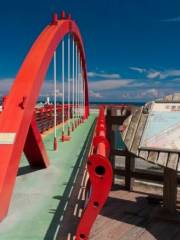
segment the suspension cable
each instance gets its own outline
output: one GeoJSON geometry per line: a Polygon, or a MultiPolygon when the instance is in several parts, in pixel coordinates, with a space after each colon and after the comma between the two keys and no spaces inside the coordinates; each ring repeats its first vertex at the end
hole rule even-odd
{"type": "Polygon", "coordinates": [[[80,58],[80,53],[79,51],[78,57],[79,61],[78,62],[78,118],[80,118],[80,79],[81,81],[80,74],[80,63],[81,65],[80,58]]]}
{"type": "Polygon", "coordinates": [[[58,146],[57,141],[57,127],[56,129],[57,121],[57,106],[56,102],[57,98],[57,78],[56,63],[56,51],[54,51],[53,62],[53,66],[54,70],[53,73],[54,77],[53,75],[54,79],[54,141],[53,145],[54,151],[56,151],[58,146]]]}
{"type": "MultiPolygon", "coordinates": [[[[73,124],[74,125],[74,116],[75,106],[74,108],[75,100],[74,102],[75,98],[74,100],[75,96],[74,90],[75,92],[74,84],[74,80],[75,76],[74,71],[74,64],[75,66],[74,62],[75,58],[74,60],[74,39],[72,35],[73,43],[73,51],[72,49],[73,53],[73,60],[72,58],[73,61],[72,66],[73,64],[72,69],[72,78],[73,82],[72,97],[72,105],[73,109],[72,110],[73,124]]],[[[74,128],[74,126],[72,127],[74,128]]]]}
{"type": "Polygon", "coordinates": [[[63,134],[65,129],[64,126],[64,38],[62,41],[62,91],[63,89],[62,94],[62,118],[63,132],[63,134]]]}
{"type": "Polygon", "coordinates": [[[56,50],[54,53],[54,136],[56,139],[57,135],[57,127],[56,129],[57,121],[57,105],[56,101],[57,97],[57,82],[56,67],[56,50]]]}
{"type": "Polygon", "coordinates": [[[77,120],[79,117],[79,51],[77,54],[77,120]]]}
{"type": "MultiPolygon", "coordinates": [[[[85,101],[86,91],[86,87],[84,79],[83,80],[83,118],[85,115],[85,103],[86,105],[85,101]]],[[[83,79],[84,77],[84,71],[83,73],[83,79]]]]}
{"type": "Polygon", "coordinates": [[[78,73],[78,55],[77,42],[76,44],[76,85],[75,83],[76,87],[76,91],[75,89],[76,94],[75,107],[76,119],[77,117],[77,87],[78,73]]]}
{"type": "Polygon", "coordinates": [[[79,99],[80,95],[80,90],[79,92],[80,88],[79,90],[80,86],[80,51],[78,54],[78,119],[80,117],[79,104],[79,103],[80,97],[79,99]]]}
{"type": "Polygon", "coordinates": [[[70,35],[68,35],[68,126],[70,126],[70,35]]]}
{"type": "Polygon", "coordinates": [[[81,120],[83,116],[83,84],[82,71],[82,61],[81,59],[80,70],[81,84],[81,120]]]}

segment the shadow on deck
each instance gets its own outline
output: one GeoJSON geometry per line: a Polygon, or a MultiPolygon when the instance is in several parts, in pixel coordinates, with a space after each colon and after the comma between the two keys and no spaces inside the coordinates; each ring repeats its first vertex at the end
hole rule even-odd
{"type": "Polygon", "coordinates": [[[100,215],[98,217],[94,225],[90,236],[90,240],[142,240],[176,240],[180,239],[180,229],[179,224],[161,220],[157,218],[158,214],[157,213],[159,208],[161,204],[161,200],[152,201],[152,199],[146,194],[138,192],[129,192],[122,189],[116,189],[111,191],[110,195],[106,204],[100,215]]]}
{"type": "MultiPolygon", "coordinates": [[[[79,187],[79,183],[82,178],[82,177],[86,163],[86,161],[89,151],[91,145],[92,137],[94,131],[93,130],[95,126],[95,121],[89,131],[89,133],[86,140],[83,145],[82,150],[79,155],[76,163],[73,167],[72,165],[73,170],[68,182],[64,183],[66,187],[64,192],[62,196],[58,195],[53,197],[54,199],[59,200],[59,204],[57,208],[55,209],[51,209],[50,213],[54,214],[53,218],[51,222],[44,238],[44,240],[56,239],[57,233],[59,237],[59,235],[63,226],[62,226],[67,210],[67,208],[71,208],[71,202],[73,198],[73,193],[76,192],[76,188],[79,187]]],[[[74,228],[75,230],[78,223],[78,220],[74,228]]],[[[69,221],[71,221],[71,218],[69,218],[69,221]]]]}

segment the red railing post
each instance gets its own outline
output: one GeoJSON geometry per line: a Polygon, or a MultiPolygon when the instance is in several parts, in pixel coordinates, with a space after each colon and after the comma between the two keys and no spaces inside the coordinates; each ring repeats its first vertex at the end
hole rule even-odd
{"type": "Polygon", "coordinates": [[[99,110],[99,114],[96,126],[96,135],[93,140],[93,153],[88,159],[88,169],[91,187],[90,195],[88,203],[85,208],[76,233],[76,240],[80,240],[84,239],[87,240],[92,226],[96,218],[103,206],[108,197],[108,195],[112,185],[113,173],[111,164],[109,160],[109,151],[110,149],[108,141],[106,137],[106,124],[104,110],[105,112],[104,106],[101,106],[99,110]]]}

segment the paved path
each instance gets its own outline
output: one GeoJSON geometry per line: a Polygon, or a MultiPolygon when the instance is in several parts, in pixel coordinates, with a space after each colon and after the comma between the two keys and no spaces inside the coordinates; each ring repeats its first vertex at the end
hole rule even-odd
{"type": "MultiPolygon", "coordinates": [[[[95,115],[91,115],[88,120],[73,132],[71,142],[59,143],[58,153],[53,151],[53,132],[44,137],[44,141],[50,160],[50,166],[46,169],[36,171],[32,171],[28,165],[27,161],[24,156],[22,158],[16,182],[16,184],[8,215],[4,221],[0,225],[0,239],[5,240],[24,240],[28,239],[37,240],[51,240],[55,239],[63,218],[64,212],[66,209],[69,198],[73,189],[73,182],[75,182],[81,163],[85,153],[86,145],[88,146],[88,137],[90,137],[90,130],[94,123],[95,115]]],[[[60,136],[61,128],[58,128],[58,136],[60,136]]]]}

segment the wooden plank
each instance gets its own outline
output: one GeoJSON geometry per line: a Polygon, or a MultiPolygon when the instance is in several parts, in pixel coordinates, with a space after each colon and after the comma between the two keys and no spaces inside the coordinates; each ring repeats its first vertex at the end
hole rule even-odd
{"type": "Polygon", "coordinates": [[[131,147],[135,133],[137,129],[139,122],[142,112],[142,109],[144,108],[139,109],[141,110],[136,111],[134,115],[133,114],[132,119],[131,121],[128,129],[127,134],[124,141],[125,141],[125,143],[128,149],[131,147]]]}
{"type": "Polygon", "coordinates": [[[128,128],[132,119],[132,115],[131,115],[124,121],[123,126],[125,126],[125,130],[121,133],[123,141],[124,141],[125,138],[128,130],[128,128]]]}
{"type": "Polygon", "coordinates": [[[180,155],[179,158],[177,166],[177,171],[180,172],[180,155]]]}
{"type": "Polygon", "coordinates": [[[167,165],[168,157],[168,152],[160,152],[157,160],[157,164],[159,164],[161,166],[166,166],[167,165]]]}
{"type": "Polygon", "coordinates": [[[135,168],[135,158],[132,156],[130,155],[126,157],[125,162],[125,184],[126,190],[131,191],[133,188],[134,178],[132,178],[132,174],[135,168]]]}
{"type": "MultiPolygon", "coordinates": [[[[167,221],[167,222],[155,217],[154,219],[154,214],[152,218],[152,219],[146,228],[146,231],[137,239],[140,240],[175,240],[174,236],[175,237],[179,231],[178,224],[173,224],[167,221]]],[[[177,239],[179,240],[179,238],[175,239],[177,240],[177,239]]]]}
{"type": "MultiPolygon", "coordinates": [[[[112,151],[110,153],[110,160],[112,165],[113,173],[113,183],[114,185],[115,177],[114,171],[115,169],[115,156],[112,151]]],[[[112,131],[110,133],[110,140],[111,138],[110,144],[110,148],[111,150],[114,149],[115,147],[115,133],[116,132],[112,131]]]]}
{"type": "MultiPolygon", "coordinates": [[[[134,177],[136,179],[141,179],[146,180],[157,181],[163,183],[164,176],[163,175],[161,172],[151,171],[143,169],[144,170],[140,169],[135,169],[133,173],[132,171],[132,177],[134,177]]],[[[116,166],[116,169],[114,171],[115,175],[123,177],[125,176],[125,171],[123,167],[116,166]]],[[[178,184],[180,184],[180,177],[178,177],[178,184]]]]}
{"type": "Polygon", "coordinates": [[[130,150],[130,151],[136,155],[138,154],[138,149],[141,139],[144,129],[147,119],[148,114],[142,114],[141,117],[136,133],[133,141],[132,146],[130,150]]]}
{"type": "Polygon", "coordinates": [[[158,158],[158,154],[160,154],[156,151],[151,151],[149,152],[148,161],[155,163],[156,163],[156,162],[158,158]]]}
{"type": "Polygon", "coordinates": [[[179,155],[178,153],[170,153],[167,165],[167,167],[172,169],[177,170],[178,163],[179,155]]]}
{"type": "Polygon", "coordinates": [[[139,153],[139,157],[143,158],[143,159],[147,160],[149,152],[145,150],[140,150],[139,153]]]}
{"type": "Polygon", "coordinates": [[[173,170],[168,168],[165,168],[164,171],[164,178],[163,195],[163,204],[165,209],[172,214],[175,214],[176,210],[176,206],[177,192],[177,175],[176,171],[173,170]]]}
{"type": "Polygon", "coordinates": [[[117,156],[125,156],[129,155],[129,152],[126,150],[112,149],[111,150],[111,154],[117,156]]]}

